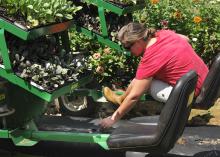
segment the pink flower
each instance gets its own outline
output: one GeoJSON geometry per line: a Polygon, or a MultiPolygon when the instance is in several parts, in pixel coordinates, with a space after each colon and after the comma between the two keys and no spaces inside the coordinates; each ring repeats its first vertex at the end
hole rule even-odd
{"type": "Polygon", "coordinates": [[[108,47],[103,50],[104,52],[104,54],[110,54],[111,53],[111,49],[108,47]]]}
{"type": "Polygon", "coordinates": [[[93,56],[94,59],[99,59],[101,56],[101,54],[99,53],[94,53],[93,56]]]}
{"type": "Polygon", "coordinates": [[[96,71],[98,74],[102,74],[104,71],[104,67],[100,66],[99,65],[96,69],[96,71]]]}
{"type": "Polygon", "coordinates": [[[162,26],[167,27],[168,25],[168,21],[166,20],[161,20],[161,22],[160,22],[162,26]]]}

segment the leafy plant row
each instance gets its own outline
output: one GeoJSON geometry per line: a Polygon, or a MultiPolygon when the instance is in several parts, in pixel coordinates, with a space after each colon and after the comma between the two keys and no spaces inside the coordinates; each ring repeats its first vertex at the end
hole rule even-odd
{"type": "MultiPolygon", "coordinates": [[[[66,52],[63,48],[58,46],[56,38],[53,35],[49,36],[42,37],[32,41],[25,41],[18,38],[7,33],[6,40],[7,38],[7,43],[9,50],[9,54],[13,69],[14,73],[18,76],[29,82],[34,85],[43,90],[50,92],[63,86],[69,83],[76,82],[81,78],[83,73],[87,70],[85,57],[81,56],[77,56],[72,52],[66,52]]],[[[3,64],[1,58],[1,64],[3,64]]]]}
{"type": "Polygon", "coordinates": [[[205,63],[210,64],[213,58],[220,50],[220,10],[219,8],[220,4],[219,0],[206,1],[208,0],[146,0],[146,5],[145,9],[135,12],[134,17],[133,15],[135,21],[138,21],[146,25],[146,27],[153,27],[157,29],[171,29],[177,32],[185,35],[189,37],[190,42],[195,50],[203,59],[205,63]]]}
{"type": "Polygon", "coordinates": [[[0,0],[0,13],[7,18],[9,18],[9,20],[16,21],[21,24],[27,27],[28,28],[32,28],[40,25],[44,25],[49,23],[60,22],[66,20],[74,19],[72,15],[82,8],[81,6],[75,6],[72,1],[64,0],[0,0]]]}
{"type": "MultiPolygon", "coordinates": [[[[98,13],[98,7],[94,6],[95,5],[84,4],[82,9],[76,13],[75,20],[77,24],[78,25],[86,28],[91,31],[93,31],[99,34],[102,34],[101,29],[100,19],[98,13]]],[[[127,24],[132,21],[132,17],[129,13],[129,15],[124,15],[118,16],[117,14],[110,12],[105,12],[106,25],[108,33],[110,40],[115,41],[117,41],[117,34],[121,27],[127,24]]]]}

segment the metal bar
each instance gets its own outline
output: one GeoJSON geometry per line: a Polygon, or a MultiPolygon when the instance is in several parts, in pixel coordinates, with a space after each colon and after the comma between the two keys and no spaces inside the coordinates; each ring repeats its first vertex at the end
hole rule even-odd
{"type": "Polygon", "coordinates": [[[41,36],[61,32],[69,28],[74,25],[74,21],[72,20],[66,22],[53,24],[44,26],[38,28],[34,28],[29,30],[25,29],[23,29],[20,27],[19,27],[4,19],[3,20],[0,16],[0,28],[3,28],[7,31],[24,40],[27,40],[34,39],[41,36]]]}
{"type": "Polygon", "coordinates": [[[92,2],[96,4],[96,5],[104,8],[119,15],[121,15],[133,12],[137,10],[143,9],[145,6],[145,4],[140,4],[126,7],[122,8],[119,7],[114,5],[114,4],[111,3],[104,0],[93,0],[92,2]]]}
{"type": "Polygon", "coordinates": [[[57,90],[56,90],[52,93],[52,97],[51,101],[52,100],[68,93],[74,92],[73,91],[77,88],[81,87],[81,86],[88,83],[92,81],[93,77],[94,76],[89,75],[91,76],[87,76],[83,78],[78,81],[63,87],[57,90]]]}
{"type": "Polygon", "coordinates": [[[108,38],[108,33],[106,21],[104,9],[103,7],[98,7],[98,10],[100,21],[102,33],[102,36],[106,38],[107,36],[108,38]]]}
{"type": "Polygon", "coordinates": [[[107,144],[106,142],[110,135],[108,134],[102,134],[84,133],[78,133],[64,132],[46,131],[33,131],[31,135],[30,139],[38,141],[44,140],[47,141],[56,141],[71,142],[75,142],[90,143],[94,143],[98,144],[103,148],[107,150],[109,149],[107,144]]]}
{"type": "Polygon", "coordinates": [[[108,10],[109,10],[119,15],[122,15],[123,11],[124,10],[120,8],[113,5],[113,4],[106,2],[103,0],[97,0],[97,3],[95,3],[99,6],[101,6],[108,10]]]}
{"type": "Polygon", "coordinates": [[[63,48],[67,51],[65,52],[70,52],[70,44],[69,35],[67,30],[66,30],[62,32],[60,32],[60,34],[63,48]]]}
{"type": "Polygon", "coordinates": [[[7,31],[24,40],[27,40],[28,36],[28,32],[25,31],[18,27],[14,25],[9,22],[5,21],[5,20],[0,18],[0,27],[5,29],[7,31]]]}
{"type": "Polygon", "coordinates": [[[73,132],[53,131],[38,131],[34,122],[32,121],[31,123],[26,125],[25,129],[17,129],[9,131],[5,131],[1,130],[0,131],[5,136],[0,135],[0,137],[7,138],[11,138],[15,145],[20,146],[32,146],[36,144],[40,141],[53,141],[72,142],[91,143],[99,144],[101,147],[107,150],[109,149],[107,143],[107,139],[108,139],[110,135],[108,134],[94,133],[89,131],[88,129],[88,133],[83,132],[81,132],[86,130],[84,129],[78,129],[78,132],[73,132]]]}
{"type": "Polygon", "coordinates": [[[1,128],[0,133],[0,138],[9,138],[9,131],[7,130],[2,130],[1,128]]]}
{"type": "Polygon", "coordinates": [[[69,93],[75,89],[79,87],[83,84],[90,82],[93,77],[89,76],[81,79],[77,82],[72,83],[61,88],[51,93],[49,93],[34,86],[29,83],[21,78],[17,76],[12,73],[7,73],[5,69],[0,68],[0,76],[6,79],[12,83],[21,87],[35,95],[39,97],[48,102],[49,102],[56,98],[65,94],[69,93]]]}
{"type": "Polygon", "coordinates": [[[0,29],[0,44],[1,42],[0,47],[1,51],[0,51],[3,61],[4,67],[7,72],[12,72],[11,62],[9,58],[8,50],[5,39],[4,33],[4,29],[0,29]]]}
{"type": "Polygon", "coordinates": [[[105,38],[98,34],[85,28],[78,26],[76,26],[76,29],[77,31],[82,33],[94,39],[95,39],[100,42],[107,45],[112,48],[117,50],[122,53],[126,55],[130,55],[130,52],[126,51],[118,44],[112,41],[107,38],[105,38]]]}

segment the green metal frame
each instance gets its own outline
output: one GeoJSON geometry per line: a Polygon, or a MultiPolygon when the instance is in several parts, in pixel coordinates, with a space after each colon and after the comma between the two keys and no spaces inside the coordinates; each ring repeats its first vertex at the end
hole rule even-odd
{"type": "Polygon", "coordinates": [[[121,8],[106,0],[89,0],[89,2],[87,1],[89,3],[98,7],[98,13],[100,21],[101,30],[101,34],[98,34],[94,32],[82,27],[76,26],[78,31],[83,33],[88,36],[97,40],[102,43],[107,45],[112,48],[117,50],[122,53],[126,55],[130,55],[130,52],[128,52],[122,47],[117,43],[109,39],[109,35],[108,31],[107,26],[105,15],[105,11],[108,10],[119,15],[120,16],[129,13],[131,13],[137,10],[143,9],[145,7],[145,3],[144,1],[142,2],[144,3],[131,6],[128,6],[124,8],[121,8]]]}
{"type": "Polygon", "coordinates": [[[107,139],[108,139],[110,135],[108,134],[88,133],[78,133],[68,132],[48,131],[38,131],[33,120],[29,123],[25,125],[27,126],[23,126],[27,129],[4,130],[0,130],[0,138],[5,138],[12,139],[13,143],[17,146],[32,146],[36,145],[39,141],[54,141],[71,142],[90,143],[98,144],[99,145],[104,149],[109,150],[109,148],[107,144],[107,139]]]}
{"type": "Polygon", "coordinates": [[[87,29],[83,27],[77,26],[76,25],[76,30],[79,32],[84,34],[87,35],[87,36],[97,40],[99,42],[103,44],[105,44],[112,48],[117,50],[121,52],[126,55],[130,55],[130,52],[129,52],[125,50],[124,49],[122,46],[112,41],[108,38],[105,38],[101,35],[87,29]]]}
{"type": "MultiPolygon", "coordinates": [[[[65,49],[69,49],[68,38],[68,33],[65,31],[75,25],[73,21],[67,21],[62,23],[54,24],[42,27],[31,29],[25,29],[0,17],[0,50],[3,61],[3,65],[0,69],[0,76],[6,79],[12,83],[19,86],[25,90],[25,91],[29,92],[46,101],[49,102],[58,97],[68,93],[77,94],[86,94],[86,96],[91,96],[95,99],[102,97],[102,92],[95,90],[87,90],[83,92],[80,92],[76,90],[78,88],[89,82],[93,79],[92,75],[81,79],[77,82],[67,85],[51,93],[44,91],[32,85],[28,82],[14,74],[9,57],[8,52],[7,44],[6,44],[4,32],[6,31],[11,33],[16,36],[24,40],[31,40],[41,36],[57,33],[63,32],[61,35],[62,44],[64,44],[65,49]]],[[[18,128],[13,130],[8,130],[0,129],[0,138],[8,138],[12,140],[16,146],[32,146],[36,144],[41,140],[48,141],[80,142],[87,143],[93,143],[98,144],[104,149],[108,150],[107,140],[110,135],[108,134],[86,133],[61,132],[53,131],[39,131],[35,124],[32,120],[29,120],[22,129],[18,128]]],[[[120,45],[112,41],[108,37],[108,33],[106,21],[105,16],[105,9],[106,9],[120,15],[126,14],[144,8],[144,4],[120,8],[104,0],[90,0],[91,3],[98,6],[98,13],[100,18],[101,30],[102,34],[101,35],[81,27],[76,26],[77,30],[97,40],[102,43],[107,45],[127,55],[130,55],[130,53],[125,51],[120,45]]],[[[43,102],[38,101],[42,106],[42,110],[44,107],[43,102]]],[[[20,107],[16,104],[18,108],[20,107]]],[[[15,119],[10,120],[14,121],[15,119]]]]}
{"type": "Polygon", "coordinates": [[[144,0],[142,4],[140,4],[129,6],[122,8],[119,7],[110,2],[103,0],[90,0],[90,3],[93,4],[97,5],[99,7],[103,7],[103,8],[115,13],[119,15],[121,15],[133,12],[137,10],[143,9],[145,7],[144,0]]]}
{"type": "Polygon", "coordinates": [[[30,29],[31,30],[26,30],[21,28],[1,17],[0,18],[0,28],[2,28],[7,31],[20,38],[24,40],[29,40],[34,39],[41,36],[52,34],[64,31],[65,30],[72,27],[74,25],[74,21],[72,20],[61,23],[53,24],[42,27],[30,29]]]}
{"type": "Polygon", "coordinates": [[[49,102],[56,98],[65,94],[70,93],[75,89],[80,87],[84,84],[86,84],[92,81],[92,75],[87,77],[83,78],[77,82],[75,82],[60,88],[51,93],[49,93],[38,88],[30,84],[30,83],[19,77],[13,73],[9,73],[4,69],[0,68],[0,76],[6,79],[12,83],[19,86],[37,96],[43,99],[44,100],[49,102]]]}
{"type": "MultiPolygon", "coordinates": [[[[12,83],[17,85],[32,93],[49,102],[58,97],[71,92],[75,89],[80,87],[82,85],[86,84],[92,80],[92,75],[88,77],[80,79],[78,82],[71,83],[54,91],[51,93],[48,92],[38,88],[34,86],[30,83],[21,78],[14,74],[9,57],[7,45],[6,46],[5,34],[4,36],[5,31],[8,31],[12,33],[22,39],[27,40],[35,38],[44,35],[52,33],[56,33],[60,31],[64,31],[65,35],[61,36],[64,43],[67,39],[64,38],[68,36],[68,35],[64,30],[68,28],[73,24],[72,21],[70,21],[58,24],[43,27],[35,29],[28,31],[23,30],[7,21],[0,19],[0,50],[3,61],[4,66],[0,68],[0,76],[6,79],[12,83]]],[[[65,46],[67,49],[67,43],[65,46]]]]}

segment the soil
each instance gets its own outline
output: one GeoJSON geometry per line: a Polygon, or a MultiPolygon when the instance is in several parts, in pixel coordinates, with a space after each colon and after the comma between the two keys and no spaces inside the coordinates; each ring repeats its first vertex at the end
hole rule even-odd
{"type": "MultiPolygon", "coordinates": [[[[188,120],[188,126],[220,126],[220,97],[211,108],[207,110],[192,109],[191,113],[188,120]]],[[[145,116],[150,116],[159,115],[162,109],[164,104],[153,101],[148,101],[147,103],[145,102],[141,102],[136,105],[132,110],[123,117],[123,119],[129,119],[134,117],[145,116]]],[[[101,118],[107,117],[113,114],[113,113],[117,108],[118,107],[110,103],[97,103],[98,108],[96,108],[95,115],[92,116],[92,118],[98,118],[103,117],[101,118]]],[[[60,116],[62,115],[59,111],[59,104],[57,103],[53,103],[57,105],[52,105],[48,110],[47,114],[55,114],[60,116]]],[[[179,141],[181,143],[185,141],[179,141]]]]}
{"type": "Polygon", "coordinates": [[[130,6],[132,6],[132,4],[126,4],[121,2],[117,0],[105,0],[108,2],[113,4],[118,7],[123,8],[130,6]]]}
{"type": "Polygon", "coordinates": [[[212,125],[216,126],[214,125],[220,126],[220,98],[218,98],[214,105],[210,109],[206,110],[192,109],[189,119],[189,124],[194,125],[212,125]]]}
{"type": "Polygon", "coordinates": [[[26,28],[27,30],[27,24],[24,18],[19,12],[15,15],[11,16],[13,15],[8,14],[6,9],[2,7],[0,7],[0,17],[1,17],[12,23],[18,24],[16,25],[23,27],[21,28],[26,28]]]}

